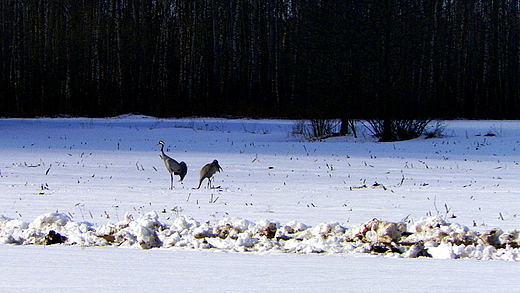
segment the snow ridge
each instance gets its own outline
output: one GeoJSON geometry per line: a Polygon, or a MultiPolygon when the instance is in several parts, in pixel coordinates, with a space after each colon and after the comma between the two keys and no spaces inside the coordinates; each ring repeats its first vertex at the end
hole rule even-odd
{"type": "Polygon", "coordinates": [[[150,212],[135,218],[128,212],[122,221],[96,226],[87,222],[75,222],[68,215],[61,213],[49,213],[38,216],[31,223],[0,216],[0,243],[5,244],[30,245],[49,245],[54,244],[92,246],[116,246],[146,249],[175,247],[189,249],[212,249],[239,252],[253,252],[260,253],[271,252],[294,253],[357,253],[409,258],[426,257],[441,259],[452,259],[465,258],[481,260],[497,260],[520,261],[520,233],[516,230],[505,232],[497,228],[480,233],[456,223],[448,223],[439,216],[424,218],[410,226],[403,222],[390,222],[374,219],[348,229],[336,222],[322,223],[312,227],[296,221],[292,221],[284,225],[277,222],[263,220],[256,223],[241,218],[224,218],[215,223],[201,223],[190,217],[180,216],[174,219],[172,224],[167,224],[160,221],[157,212],[150,212]]]}

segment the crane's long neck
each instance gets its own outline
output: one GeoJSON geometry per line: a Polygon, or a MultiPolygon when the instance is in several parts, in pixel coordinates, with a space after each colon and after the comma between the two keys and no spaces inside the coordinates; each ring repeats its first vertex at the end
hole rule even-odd
{"type": "Polygon", "coordinates": [[[161,151],[160,149],[161,153],[161,157],[164,158],[165,158],[164,148],[164,144],[161,144],[161,151]]]}

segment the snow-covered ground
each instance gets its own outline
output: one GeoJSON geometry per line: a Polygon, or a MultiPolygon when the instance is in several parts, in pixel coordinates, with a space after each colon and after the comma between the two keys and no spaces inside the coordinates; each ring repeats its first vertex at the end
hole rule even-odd
{"type": "Polygon", "coordinates": [[[182,119],[159,119],[143,116],[127,115],[108,119],[0,119],[0,192],[0,252],[3,262],[0,278],[0,288],[27,291],[66,289],[89,291],[107,288],[124,292],[157,289],[181,291],[312,291],[321,290],[378,292],[399,286],[399,291],[489,291],[498,288],[515,291],[520,258],[520,216],[519,187],[520,121],[446,121],[445,137],[380,144],[361,128],[359,138],[339,137],[311,143],[291,134],[296,121],[198,118],[182,119]],[[188,164],[188,174],[182,184],[176,179],[174,191],[169,189],[169,175],[159,155],[158,140],[164,140],[167,155],[188,164]],[[224,171],[215,175],[214,188],[197,188],[200,168],[217,158],[224,171]]]}

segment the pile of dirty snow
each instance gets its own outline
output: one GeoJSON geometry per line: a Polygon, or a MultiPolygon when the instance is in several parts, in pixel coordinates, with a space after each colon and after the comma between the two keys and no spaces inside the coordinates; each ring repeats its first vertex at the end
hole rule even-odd
{"type": "Polygon", "coordinates": [[[172,224],[161,223],[157,212],[151,212],[135,218],[127,213],[123,221],[96,226],[87,222],[74,222],[68,215],[60,213],[49,213],[39,216],[29,223],[0,216],[0,243],[24,245],[46,245],[57,244],[91,246],[109,246],[136,247],[144,249],[178,247],[189,249],[212,249],[239,252],[325,253],[360,253],[379,254],[405,258],[428,257],[443,259],[470,258],[480,260],[497,260],[520,261],[520,233],[516,230],[505,232],[497,228],[480,233],[455,223],[448,223],[440,217],[425,218],[409,226],[403,222],[388,222],[375,219],[351,228],[346,228],[335,222],[323,223],[313,227],[294,221],[285,224],[264,220],[257,223],[237,218],[227,218],[214,223],[209,222],[201,223],[190,217],[180,216],[174,219],[172,224]]]}

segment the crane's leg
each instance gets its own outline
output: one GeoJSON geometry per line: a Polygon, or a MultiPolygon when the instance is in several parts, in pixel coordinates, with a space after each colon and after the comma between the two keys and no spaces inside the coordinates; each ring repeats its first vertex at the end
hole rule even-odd
{"type": "Polygon", "coordinates": [[[173,173],[170,173],[171,180],[171,184],[170,188],[172,191],[173,187],[173,183],[174,179],[173,177],[173,173]]]}
{"type": "Polygon", "coordinates": [[[208,178],[208,189],[211,189],[211,178],[208,178]]]}

